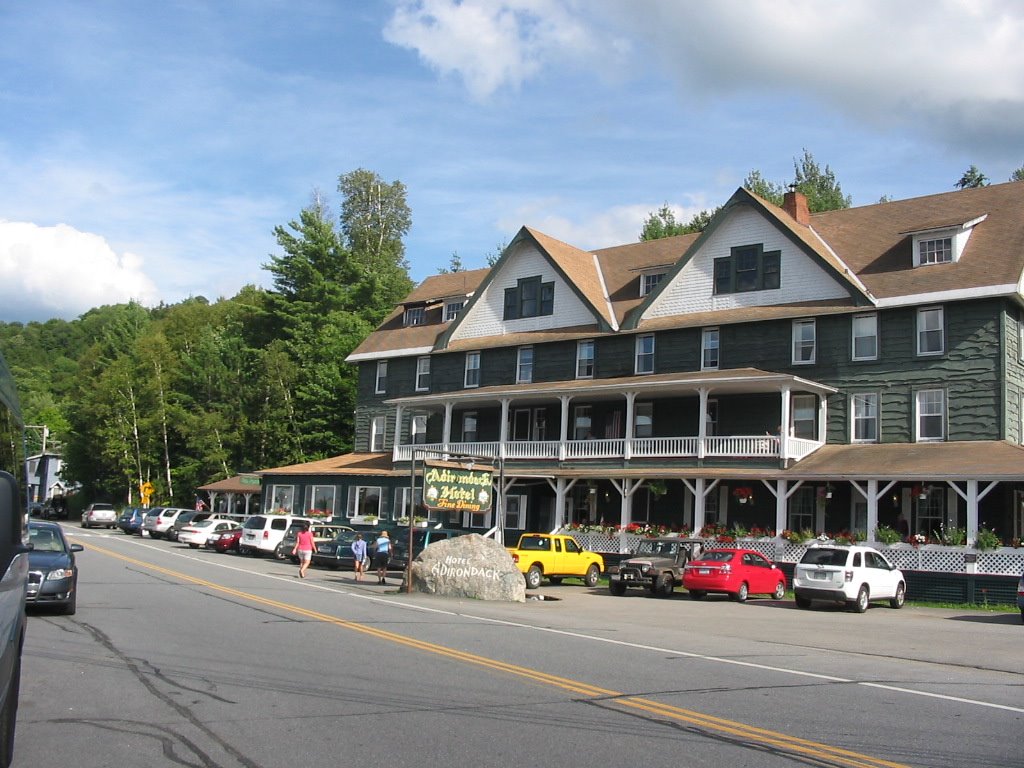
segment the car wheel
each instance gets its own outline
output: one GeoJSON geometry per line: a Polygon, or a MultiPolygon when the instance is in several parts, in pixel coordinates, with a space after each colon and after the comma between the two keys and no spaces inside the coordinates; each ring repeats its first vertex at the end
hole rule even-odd
{"type": "Polygon", "coordinates": [[[280,561],[284,561],[287,557],[283,543],[278,545],[275,549],[273,554],[275,559],[280,561]]]}
{"type": "Polygon", "coordinates": [[[0,768],[8,768],[12,765],[14,756],[14,743],[20,685],[21,663],[20,648],[14,663],[2,711],[0,711],[0,768]]]}
{"type": "Polygon", "coordinates": [[[749,588],[747,583],[743,582],[739,587],[738,591],[732,595],[733,599],[738,602],[744,602],[747,600],[749,593],[749,588]]]}
{"type": "Polygon", "coordinates": [[[811,599],[799,595],[795,595],[795,603],[798,608],[802,609],[806,609],[810,608],[812,603],[811,599]]]}
{"type": "MultiPolygon", "coordinates": [[[[609,580],[609,591],[614,596],[621,596],[625,595],[627,588],[621,581],[613,580],[609,580]]],[[[1024,610],[1022,610],[1022,617],[1024,617],[1024,610]]]]}
{"type": "Polygon", "coordinates": [[[591,564],[587,570],[583,579],[584,582],[587,587],[592,588],[596,587],[600,578],[600,570],[596,564],[591,564]]]}
{"type": "Polygon", "coordinates": [[[901,609],[905,603],[905,599],[906,591],[905,584],[902,582],[898,584],[895,596],[890,601],[890,607],[894,609],[901,609]]]}
{"type": "Polygon", "coordinates": [[[77,610],[77,589],[73,589],[71,596],[68,602],[62,607],[60,612],[64,615],[71,616],[75,615],[77,610]]]}
{"type": "Polygon", "coordinates": [[[850,609],[858,613],[865,613],[869,604],[869,592],[866,585],[861,585],[856,598],[850,606],[850,609]]]}
{"type": "Polygon", "coordinates": [[[702,591],[696,590],[689,590],[689,596],[691,600],[701,600],[705,597],[706,593],[702,591]]]}
{"type": "Polygon", "coordinates": [[[650,590],[652,596],[663,598],[671,597],[674,591],[674,583],[671,576],[665,574],[661,574],[656,577],[655,581],[650,590]]]}
{"type": "Polygon", "coordinates": [[[526,587],[529,589],[535,589],[540,587],[543,577],[543,573],[540,567],[536,565],[531,565],[525,575],[526,587]]]}
{"type": "Polygon", "coordinates": [[[784,581],[780,581],[777,585],[773,594],[773,598],[776,600],[781,600],[784,598],[786,589],[784,581]]]}

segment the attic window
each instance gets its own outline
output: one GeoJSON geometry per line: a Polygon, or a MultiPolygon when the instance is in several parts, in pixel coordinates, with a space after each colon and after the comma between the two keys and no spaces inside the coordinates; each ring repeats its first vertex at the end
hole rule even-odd
{"type": "Polygon", "coordinates": [[[652,292],[657,285],[666,277],[666,272],[643,273],[640,278],[640,297],[645,296],[652,292]]]}
{"type": "Polygon", "coordinates": [[[912,235],[913,241],[914,266],[917,267],[958,262],[974,227],[988,216],[982,215],[961,224],[938,227],[903,233],[912,235]]]}
{"type": "Polygon", "coordinates": [[[554,287],[554,282],[543,282],[540,276],[518,279],[516,287],[505,288],[504,303],[504,319],[509,320],[541,316],[553,315],[554,287]]]}
{"type": "Polygon", "coordinates": [[[410,307],[406,308],[404,316],[404,323],[405,327],[422,325],[425,321],[425,308],[421,306],[417,307],[410,307]]]}
{"type": "Polygon", "coordinates": [[[445,305],[444,322],[454,321],[465,304],[465,300],[460,299],[448,301],[445,305]]]}
{"type": "Polygon", "coordinates": [[[781,251],[765,251],[762,244],[732,247],[730,257],[714,258],[714,295],[781,288],[781,251]]]}

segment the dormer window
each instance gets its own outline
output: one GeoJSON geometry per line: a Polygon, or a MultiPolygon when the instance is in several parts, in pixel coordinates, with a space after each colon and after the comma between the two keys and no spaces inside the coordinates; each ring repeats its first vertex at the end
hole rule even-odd
{"type": "Polygon", "coordinates": [[[666,272],[654,272],[642,274],[640,278],[640,297],[646,296],[654,290],[666,276],[666,272]]]}
{"type": "Polygon", "coordinates": [[[902,233],[912,235],[914,266],[917,267],[958,262],[974,227],[986,218],[987,214],[959,224],[902,233]]]}
{"type": "Polygon", "coordinates": [[[510,320],[541,316],[548,316],[553,314],[554,291],[554,282],[543,282],[540,276],[519,279],[515,287],[506,288],[504,296],[504,320],[510,320]]]}
{"type": "Polygon", "coordinates": [[[778,289],[781,285],[781,251],[765,251],[762,243],[732,248],[730,256],[714,259],[714,294],[718,295],[763,290],[778,289]]]}
{"type": "Polygon", "coordinates": [[[425,321],[425,307],[421,306],[416,307],[407,307],[404,314],[404,324],[406,327],[422,325],[425,321]]]}
{"type": "Polygon", "coordinates": [[[444,312],[444,321],[447,322],[455,320],[459,313],[465,305],[465,299],[459,299],[457,300],[450,300],[446,302],[444,312]]]}

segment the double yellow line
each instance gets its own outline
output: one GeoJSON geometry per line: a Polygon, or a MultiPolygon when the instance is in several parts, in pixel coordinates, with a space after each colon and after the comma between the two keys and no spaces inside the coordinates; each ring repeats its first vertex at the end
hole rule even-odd
{"type": "Polygon", "coordinates": [[[642,712],[664,720],[683,724],[704,731],[725,735],[735,740],[785,751],[802,757],[820,765],[842,766],[848,768],[909,768],[904,764],[880,759],[842,748],[808,740],[608,689],[420,640],[245,592],[146,562],[88,543],[89,549],[167,576],[256,604],[360,633],[407,647],[524,679],[530,682],[555,687],[581,697],[597,700],[629,710],[642,712]]]}

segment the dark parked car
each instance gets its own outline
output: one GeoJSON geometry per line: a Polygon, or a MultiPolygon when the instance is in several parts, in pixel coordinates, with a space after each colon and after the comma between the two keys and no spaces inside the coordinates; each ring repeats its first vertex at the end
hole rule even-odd
{"type": "Polygon", "coordinates": [[[129,507],[124,509],[118,519],[117,524],[120,529],[126,534],[137,534],[141,532],[143,522],[148,510],[144,508],[136,507],[129,507]]]}
{"type": "Polygon", "coordinates": [[[238,554],[240,541],[242,534],[242,528],[240,527],[213,534],[207,540],[205,547],[221,552],[225,552],[232,551],[238,554]]]}
{"type": "MultiPolygon", "coordinates": [[[[351,570],[354,566],[354,559],[351,549],[352,542],[355,538],[357,532],[353,530],[343,530],[333,540],[318,543],[316,551],[312,554],[312,564],[318,566],[336,570],[340,568],[351,570]]],[[[372,533],[363,532],[364,539],[371,540],[372,533]]]]}
{"type": "Polygon", "coordinates": [[[313,522],[315,523],[293,522],[286,531],[283,539],[276,548],[274,553],[275,559],[280,560],[290,559],[294,563],[298,564],[298,557],[291,554],[296,542],[298,532],[308,523],[316,544],[328,543],[334,540],[340,533],[353,530],[348,526],[328,523],[313,522]]]}
{"type": "Polygon", "coordinates": [[[74,553],[84,550],[80,544],[69,544],[60,526],[54,523],[31,521],[29,525],[29,538],[32,548],[28,555],[29,563],[27,602],[32,605],[57,606],[65,615],[75,615],[77,599],[77,571],[74,553]]]}

